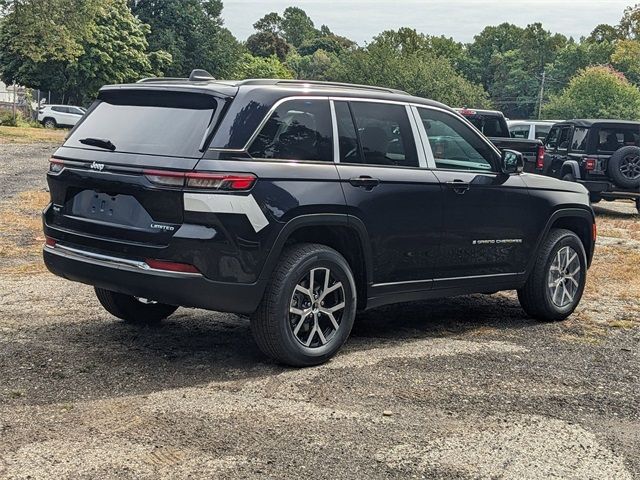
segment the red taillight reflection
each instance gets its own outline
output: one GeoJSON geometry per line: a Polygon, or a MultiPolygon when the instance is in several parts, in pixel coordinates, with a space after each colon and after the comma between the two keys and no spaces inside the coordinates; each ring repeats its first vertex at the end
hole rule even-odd
{"type": "Polygon", "coordinates": [[[45,245],[50,247],[54,247],[56,244],[56,240],[53,239],[53,238],[46,236],[45,237],[45,245]]]}
{"type": "Polygon", "coordinates": [[[144,175],[153,183],[161,185],[180,187],[187,187],[197,189],[208,189],[228,191],[237,191],[248,190],[252,187],[256,180],[256,176],[252,174],[236,174],[196,172],[176,172],[157,170],[143,170],[144,175]]]}
{"type": "Polygon", "coordinates": [[[543,170],[544,168],[545,147],[541,145],[539,145],[537,150],[536,163],[536,167],[534,167],[538,170],[543,170]]]}
{"type": "Polygon", "coordinates": [[[189,264],[168,261],[153,259],[146,259],[145,262],[148,266],[154,269],[170,271],[188,273],[200,273],[198,269],[194,266],[189,264]]]}
{"type": "Polygon", "coordinates": [[[597,239],[597,224],[594,222],[592,225],[592,238],[595,243],[597,239]]]}

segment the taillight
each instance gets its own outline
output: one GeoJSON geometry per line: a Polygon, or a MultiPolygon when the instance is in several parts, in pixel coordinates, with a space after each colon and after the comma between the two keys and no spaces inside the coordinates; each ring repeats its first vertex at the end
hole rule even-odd
{"type": "Polygon", "coordinates": [[[46,236],[45,237],[45,245],[50,247],[54,247],[56,244],[56,240],[53,239],[53,238],[46,236]]]}
{"type": "Polygon", "coordinates": [[[592,225],[592,239],[594,243],[596,242],[597,238],[597,225],[594,220],[594,222],[592,225]]]}
{"type": "Polygon", "coordinates": [[[539,145],[537,148],[536,164],[535,167],[538,170],[543,170],[544,168],[545,147],[543,145],[539,145]]]}
{"type": "Polygon", "coordinates": [[[196,189],[208,189],[228,191],[236,191],[249,190],[254,184],[256,180],[256,176],[252,174],[237,174],[194,172],[175,172],[156,170],[144,170],[145,177],[154,184],[178,187],[186,187],[196,189]]]}
{"type": "Polygon", "coordinates": [[[49,162],[49,171],[53,173],[59,173],[64,168],[64,164],[63,160],[58,159],[54,158],[50,158],[49,162]]]}
{"type": "Polygon", "coordinates": [[[584,159],[584,164],[585,168],[587,171],[591,171],[595,170],[596,166],[596,158],[587,157],[585,158],[584,159]]]}
{"type": "Polygon", "coordinates": [[[188,264],[168,261],[155,259],[146,259],[145,262],[150,268],[154,269],[186,273],[200,273],[198,269],[195,266],[188,264]]]}

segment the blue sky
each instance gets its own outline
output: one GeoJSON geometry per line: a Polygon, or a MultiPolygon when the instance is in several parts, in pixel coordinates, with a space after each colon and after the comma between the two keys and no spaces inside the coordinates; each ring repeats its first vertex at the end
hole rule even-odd
{"type": "Polygon", "coordinates": [[[546,28],[576,38],[589,34],[594,27],[601,23],[617,24],[625,7],[634,4],[634,0],[424,0],[391,1],[387,0],[352,0],[332,1],[310,0],[225,0],[223,15],[226,26],[242,41],[253,32],[252,24],[266,13],[273,11],[281,12],[288,6],[298,6],[309,14],[318,27],[326,23],[334,32],[349,37],[362,45],[381,31],[405,26],[412,27],[423,33],[451,36],[459,41],[469,41],[486,26],[507,22],[523,26],[538,21],[543,23],[546,28]]]}

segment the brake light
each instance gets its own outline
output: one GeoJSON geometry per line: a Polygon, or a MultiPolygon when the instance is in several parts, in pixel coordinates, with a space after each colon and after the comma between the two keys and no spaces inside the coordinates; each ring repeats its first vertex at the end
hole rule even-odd
{"type": "Polygon", "coordinates": [[[58,159],[54,158],[50,158],[49,171],[53,173],[59,173],[64,168],[64,164],[63,160],[58,159]]]}
{"type": "Polygon", "coordinates": [[[147,179],[153,183],[161,185],[192,188],[197,189],[208,189],[228,191],[236,191],[249,190],[254,184],[257,177],[252,174],[237,174],[194,172],[174,172],[154,170],[144,170],[144,174],[147,179]]]}
{"type": "Polygon", "coordinates": [[[475,110],[467,109],[469,108],[464,108],[460,110],[460,114],[461,114],[464,116],[471,116],[476,115],[477,112],[475,110]]]}
{"type": "Polygon", "coordinates": [[[538,170],[543,170],[544,168],[545,147],[543,145],[539,145],[537,149],[536,166],[534,167],[538,170]]]}
{"type": "Polygon", "coordinates": [[[594,158],[586,157],[585,159],[584,157],[584,162],[585,168],[587,171],[591,171],[595,170],[596,164],[596,159],[594,158]]]}
{"type": "Polygon", "coordinates": [[[192,265],[183,263],[167,261],[155,259],[146,259],[145,262],[150,268],[154,269],[177,272],[188,273],[200,273],[196,267],[192,265]]]}

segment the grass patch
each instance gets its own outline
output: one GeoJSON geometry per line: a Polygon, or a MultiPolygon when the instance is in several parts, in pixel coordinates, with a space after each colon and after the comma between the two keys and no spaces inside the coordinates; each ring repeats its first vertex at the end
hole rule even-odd
{"type": "Polygon", "coordinates": [[[0,126],[0,144],[19,144],[43,142],[46,143],[56,143],[61,144],[64,140],[68,130],[64,129],[49,129],[29,127],[20,127],[0,126]]]}

